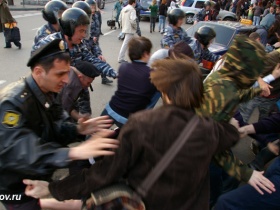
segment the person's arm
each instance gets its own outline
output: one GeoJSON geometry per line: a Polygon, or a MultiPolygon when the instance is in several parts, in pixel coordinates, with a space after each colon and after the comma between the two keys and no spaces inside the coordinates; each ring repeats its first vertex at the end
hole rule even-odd
{"type": "Polygon", "coordinates": [[[214,123],[213,129],[215,130],[217,136],[218,142],[219,140],[218,146],[216,150],[216,153],[218,153],[230,148],[239,141],[239,133],[237,129],[238,125],[234,125],[234,127],[232,124],[221,122],[219,123],[214,121],[213,123],[214,123]]]}
{"type": "Polygon", "coordinates": [[[87,46],[83,43],[82,42],[79,46],[79,47],[82,52],[82,60],[90,62],[101,72],[105,75],[111,77],[115,78],[117,77],[117,73],[108,63],[101,60],[97,57],[93,56],[93,54],[88,50],[87,46]]]}
{"type": "Polygon", "coordinates": [[[129,19],[130,21],[130,25],[131,23],[132,28],[137,29],[137,24],[136,20],[137,22],[136,10],[135,9],[131,11],[129,19]]]}
{"type": "Polygon", "coordinates": [[[249,88],[251,89],[246,89],[239,91],[239,99],[240,103],[246,102],[252,99],[256,96],[261,95],[259,94],[263,91],[259,88],[249,88]]]}
{"type": "Polygon", "coordinates": [[[205,10],[204,8],[202,9],[198,12],[198,13],[194,15],[193,20],[195,25],[197,22],[204,20],[203,19],[203,14],[205,10]]]}
{"type": "Polygon", "coordinates": [[[271,73],[264,77],[263,78],[259,77],[257,81],[256,81],[252,87],[259,87],[263,90],[268,88],[270,88],[268,87],[273,88],[268,85],[269,84],[280,77],[280,64],[277,64],[271,73]]]}
{"type": "Polygon", "coordinates": [[[204,48],[203,51],[202,55],[202,59],[213,62],[216,62],[220,57],[220,55],[217,55],[211,52],[210,52],[208,48],[204,48]]]}
{"type": "Polygon", "coordinates": [[[241,127],[239,130],[240,133],[245,134],[255,134],[253,133],[260,134],[279,133],[280,131],[280,113],[276,113],[272,115],[271,116],[263,118],[259,121],[255,123],[241,127]]]}
{"type": "Polygon", "coordinates": [[[36,181],[26,180],[24,182],[29,185],[33,185],[26,188],[26,194],[35,197],[40,197],[45,196],[49,191],[58,201],[73,199],[81,199],[82,197],[86,197],[96,190],[118,181],[125,173],[129,171],[129,168],[133,167],[143,149],[142,144],[145,138],[142,130],[144,126],[139,126],[137,120],[130,118],[127,123],[122,129],[118,139],[120,139],[120,147],[115,151],[115,155],[110,157],[105,157],[100,161],[97,162],[88,169],[86,169],[75,175],[69,176],[62,180],[53,182],[49,184],[36,181]]]}
{"type": "Polygon", "coordinates": [[[164,48],[168,49],[172,47],[175,43],[173,36],[172,26],[168,27],[165,28],[165,33],[163,35],[161,42],[161,47],[164,48]]]}
{"type": "MultiPolygon", "coordinates": [[[[43,175],[52,173],[55,168],[60,168],[67,167],[70,161],[76,159],[86,159],[93,156],[95,154],[100,154],[100,145],[96,146],[97,142],[87,142],[86,144],[74,149],[65,147],[58,143],[59,139],[55,139],[50,135],[38,136],[34,131],[29,128],[25,112],[8,101],[4,104],[1,104],[0,112],[3,114],[0,125],[0,170],[6,170],[33,175],[43,175]]],[[[43,129],[51,129],[49,124],[43,129]]]]}

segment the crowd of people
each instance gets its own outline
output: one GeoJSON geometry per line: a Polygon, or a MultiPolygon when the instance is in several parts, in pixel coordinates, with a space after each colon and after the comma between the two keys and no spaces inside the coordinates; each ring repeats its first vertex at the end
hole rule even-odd
{"type": "MultiPolygon", "coordinates": [[[[46,23],[38,29],[27,65],[31,70],[30,75],[6,86],[0,92],[0,194],[11,196],[17,194],[22,195],[20,200],[2,200],[5,208],[18,210],[61,209],[106,209],[106,205],[120,205],[127,201],[123,199],[114,199],[99,207],[87,202],[92,193],[116,183],[124,183],[137,192],[147,176],[170,150],[174,145],[175,139],[180,138],[182,132],[195,118],[199,123],[192,131],[171,162],[153,183],[152,187],[141,197],[147,210],[180,209],[188,210],[215,209],[222,210],[279,209],[279,144],[278,136],[280,120],[279,88],[280,67],[279,63],[280,51],[277,47],[278,18],[271,10],[262,20],[259,28],[249,36],[237,34],[226,54],[222,56],[212,53],[209,48],[216,36],[216,30],[206,25],[197,30],[194,37],[190,37],[182,27],[186,15],[178,7],[165,14],[167,7],[164,0],[158,6],[154,0],[150,8],[152,13],[159,10],[161,21],[159,32],[164,30],[161,41],[161,49],[152,54],[152,44],[149,39],[141,35],[136,7],[136,0],[129,0],[124,8],[121,0],[113,6],[117,10],[118,24],[125,36],[118,58],[120,65],[118,72],[114,70],[103,56],[100,44],[101,26],[95,0],[78,1],[69,8],[63,1],[53,0],[45,5],[42,15],[46,23]],[[100,115],[92,118],[90,99],[91,84],[101,74],[103,85],[111,82],[107,77],[117,79],[117,90],[100,115]],[[256,157],[251,163],[245,164],[235,156],[231,149],[246,134],[255,139],[256,157]],[[69,168],[70,175],[60,181],[52,181],[51,176],[57,168],[69,168]],[[209,76],[203,81],[200,65],[204,60],[215,64],[209,76]],[[255,106],[260,109],[260,122],[249,124],[248,120],[255,106]],[[269,40],[272,29],[276,37],[274,45],[263,40],[269,40]],[[275,160],[264,174],[265,166],[271,159],[275,160]],[[153,108],[160,98],[164,101],[162,106],[153,108]],[[81,142],[78,146],[67,147],[72,142],[81,142]],[[131,62],[124,60],[127,51],[131,62]],[[54,197],[50,199],[43,198],[50,194],[54,197]],[[113,125],[117,126],[118,130],[112,130],[113,125]],[[169,22],[165,27],[165,16],[169,22]],[[268,46],[273,46],[267,54],[268,46]],[[246,183],[240,188],[240,182],[246,183]]],[[[210,20],[208,10],[211,6],[211,2],[206,2],[205,7],[197,16],[197,21],[210,20]]],[[[155,32],[154,18],[150,26],[150,33],[155,32]]]]}

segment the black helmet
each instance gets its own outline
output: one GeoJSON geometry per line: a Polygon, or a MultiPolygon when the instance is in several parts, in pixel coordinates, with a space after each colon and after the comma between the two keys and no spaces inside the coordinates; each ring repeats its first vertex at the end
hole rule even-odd
{"type": "Polygon", "coordinates": [[[63,12],[62,16],[59,20],[60,27],[62,32],[69,37],[72,37],[74,33],[74,31],[77,26],[84,25],[89,25],[90,23],[89,17],[88,16],[82,9],[76,8],[70,8],[63,12]]]}
{"type": "Polygon", "coordinates": [[[83,1],[79,1],[75,2],[72,6],[72,8],[79,8],[86,12],[89,18],[91,17],[92,12],[90,7],[89,4],[83,1]]]}
{"type": "Polygon", "coordinates": [[[205,1],[204,3],[204,7],[208,6],[212,6],[210,1],[205,1]]]}
{"type": "Polygon", "coordinates": [[[171,10],[168,14],[168,20],[170,24],[175,25],[177,24],[178,20],[178,19],[183,18],[185,17],[185,13],[180,9],[179,8],[175,8],[171,10]]]}
{"type": "Polygon", "coordinates": [[[91,6],[92,5],[96,5],[96,1],[94,0],[86,0],[85,2],[89,4],[91,6]]]}
{"type": "Polygon", "coordinates": [[[195,37],[202,45],[207,46],[212,39],[216,37],[216,33],[211,27],[207,26],[203,26],[199,28],[195,33],[195,37]]]}
{"type": "Polygon", "coordinates": [[[64,11],[68,8],[66,4],[62,1],[58,0],[52,0],[47,3],[42,11],[43,18],[48,22],[52,24],[56,24],[59,17],[62,13],[64,11]]]}

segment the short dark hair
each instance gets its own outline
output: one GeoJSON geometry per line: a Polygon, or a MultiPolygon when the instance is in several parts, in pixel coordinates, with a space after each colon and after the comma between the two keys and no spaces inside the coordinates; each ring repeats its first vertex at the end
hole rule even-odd
{"type": "Polygon", "coordinates": [[[152,44],[150,40],[147,38],[142,36],[140,37],[136,37],[131,39],[128,44],[128,54],[131,61],[136,60],[140,60],[145,52],[149,53],[151,52],[152,44]]]}
{"type": "Polygon", "coordinates": [[[178,42],[171,47],[168,52],[169,56],[169,57],[174,58],[182,58],[181,54],[182,55],[185,55],[193,59],[194,59],[194,55],[193,51],[189,45],[184,41],[179,41],[181,42],[178,42]]]}
{"type": "Polygon", "coordinates": [[[135,0],[128,0],[128,4],[131,5],[137,1],[135,0]]]}
{"type": "Polygon", "coordinates": [[[56,60],[65,61],[66,63],[70,63],[71,61],[71,59],[69,53],[68,53],[64,52],[66,53],[55,54],[57,55],[50,56],[42,60],[37,60],[39,61],[35,62],[31,67],[32,72],[36,66],[41,65],[47,73],[48,73],[51,68],[53,68],[54,64],[55,59],[56,60]]]}
{"type": "Polygon", "coordinates": [[[181,59],[164,59],[155,61],[152,65],[151,81],[159,91],[167,95],[173,105],[187,109],[191,109],[198,108],[201,106],[203,98],[203,89],[202,74],[197,64],[191,60],[181,59]]]}

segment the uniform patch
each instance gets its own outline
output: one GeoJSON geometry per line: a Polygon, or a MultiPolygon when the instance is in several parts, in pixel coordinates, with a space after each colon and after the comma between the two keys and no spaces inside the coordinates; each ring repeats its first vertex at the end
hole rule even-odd
{"type": "Polygon", "coordinates": [[[3,126],[9,128],[14,128],[18,126],[19,125],[20,117],[21,119],[21,114],[15,111],[9,110],[10,111],[6,111],[4,114],[2,121],[3,126]]]}

